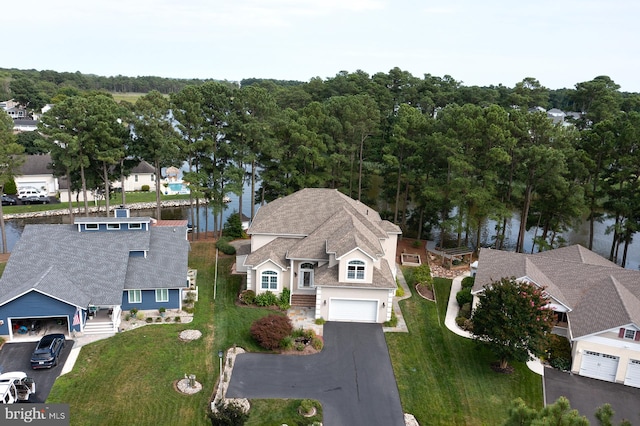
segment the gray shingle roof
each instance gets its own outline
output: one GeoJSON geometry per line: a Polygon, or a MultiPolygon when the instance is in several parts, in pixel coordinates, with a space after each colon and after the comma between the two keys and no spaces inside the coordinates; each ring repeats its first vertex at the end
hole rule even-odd
{"type": "Polygon", "coordinates": [[[49,175],[53,173],[52,169],[50,168],[51,160],[51,156],[48,154],[44,154],[40,155],[28,155],[24,157],[24,163],[20,167],[19,175],[49,175]]]}
{"type": "Polygon", "coordinates": [[[480,253],[477,273],[473,293],[481,291],[483,286],[504,277],[528,277],[539,285],[545,287],[547,292],[570,309],[568,316],[572,337],[576,338],[604,331],[633,323],[640,327],[640,271],[625,269],[587,249],[579,245],[576,245],[534,254],[527,254],[501,251],[483,248],[480,253]]]}
{"type": "Polygon", "coordinates": [[[20,239],[15,245],[0,282],[0,305],[27,291],[34,289],[78,306],[86,306],[88,297],[91,304],[117,305],[121,304],[123,288],[173,288],[186,286],[188,243],[185,229],[161,228],[151,227],[150,231],[78,232],[76,225],[26,225],[20,239]],[[147,257],[129,257],[130,251],[147,251],[147,257]]]}
{"type": "Polygon", "coordinates": [[[382,289],[395,288],[396,286],[389,264],[385,259],[381,259],[381,268],[373,268],[373,279],[371,283],[339,281],[339,276],[338,263],[330,267],[328,263],[315,269],[314,276],[314,285],[320,287],[324,286],[329,287],[342,287],[365,288],[377,288],[382,289]]]}

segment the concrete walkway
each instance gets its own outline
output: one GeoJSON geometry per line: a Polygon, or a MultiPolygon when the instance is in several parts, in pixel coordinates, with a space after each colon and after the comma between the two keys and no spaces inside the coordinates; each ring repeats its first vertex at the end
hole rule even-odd
{"type": "Polygon", "coordinates": [[[411,292],[402,273],[402,271],[399,265],[397,265],[397,280],[399,284],[404,290],[404,296],[400,297],[393,297],[393,308],[397,318],[398,319],[396,327],[383,327],[383,332],[408,332],[408,330],[401,308],[400,310],[399,301],[412,297],[411,296],[411,292]]]}
{"type": "MultiPolygon", "coordinates": [[[[463,275],[453,279],[449,298],[445,320],[445,325],[449,330],[462,337],[470,338],[473,336],[469,332],[460,328],[457,324],[455,320],[459,310],[456,298],[456,294],[462,289],[461,285],[463,278],[470,275],[468,272],[463,275]]],[[[544,377],[544,367],[540,360],[538,358],[527,362],[528,369],[544,377]]]]}

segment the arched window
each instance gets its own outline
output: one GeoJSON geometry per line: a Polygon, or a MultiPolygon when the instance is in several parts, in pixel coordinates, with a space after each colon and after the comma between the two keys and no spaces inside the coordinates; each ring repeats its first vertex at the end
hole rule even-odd
{"type": "Polygon", "coordinates": [[[356,280],[365,280],[365,262],[360,260],[350,260],[347,265],[347,279],[356,280]]]}
{"type": "Polygon", "coordinates": [[[261,289],[270,290],[278,290],[278,273],[274,271],[268,270],[262,272],[261,277],[261,289]]]}
{"type": "Polygon", "coordinates": [[[314,286],[313,276],[314,270],[314,264],[306,262],[301,264],[299,268],[299,279],[298,288],[310,288],[314,286]]]}

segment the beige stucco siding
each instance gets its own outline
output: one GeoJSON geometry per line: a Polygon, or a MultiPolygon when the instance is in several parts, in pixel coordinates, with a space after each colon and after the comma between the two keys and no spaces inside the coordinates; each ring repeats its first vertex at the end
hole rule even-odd
{"type": "Polygon", "coordinates": [[[263,264],[250,271],[252,275],[252,280],[255,284],[253,289],[257,295],[268,290],[276,294],[280,294],[285,287],[289,288],[291,278],[289,270],[283,271],[281,267],[270,261],[268,261],[263,264]],[[277,273],[278,289],[262,289],[261,287],[262,279],[261,279],[263,271],[273,271],[277,273]]]}
{"type": "Polygon", "coordinates": [[[640,360],[640,344],[630,340],[619,339],[615,333],[603,333],[603,334],[580,340],[574,342],[572,353],[573,358],[571,371],[575,374],[579,374],[582,361],[582,356],[585,351],[591,351],[619,357],[618,367],[615,379],[616,383],[623,383],[625,379],[627,371],[627,367],[630,359],[640,360]],[[615,335],[615,338],[610,339],[605,335],[615,335]]]}
{"type": "Polygon", "coordinates": [[[392,271],[394,278],[396,275],[396,259],[397,239],[398,235],[392,234],[386,239],[381,241],[383,247],[384,253],[384,257],[387,261],[392,271]]]}
{"type": "Polygon", "coordinates": [[[371,283],[373,280],[373,271],[374,263],[372,259],[360,250],[356,249],[340,258],[339,269],[339,281],[352,282],[360,282],[371,283]],[[353,280],[347,279],[347,267],[350,260],[362,260],[365,264],[365,276],[364,280],[353,280]]]}

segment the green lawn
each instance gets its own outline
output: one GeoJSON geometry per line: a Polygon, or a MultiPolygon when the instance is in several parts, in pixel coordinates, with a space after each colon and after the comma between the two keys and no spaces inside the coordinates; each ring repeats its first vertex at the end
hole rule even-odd
{"type": "MultiPolygon", "coordinates": [[[[250,324],[257,318],[275,312],[271,310],[239,306],[235,304],[241,278],[227,274],[234,258],[222,258],[219,262],[216,301],[213,300],[215,245],[209,242],[195,242],[190,253],[190,266],[198,270],[199,299],[193,323],[187,324],[169,324],[145,326],[83,347],[73,371],[57,380],[47,401],[51,403],[62,402],[71,404],[71,425],[107,424],[112,425],[155,425],[162,424],[209,425],[206,412],[218,374],[218,350],[228,348],[235,344],[250,351],[261,351],[249,334],[250,324]],[[183,378],[185,374],[195,374],[204,391],[190,396],[178,394],[173,388],[173,381],[183,378]],[[193,328],[201,330],[204,336],[197,341],[183,342],[178,340],[179,331],[193,328]]],[[[387,333],[386,336],[404,410],[415,415],[420,424],[465,425],[498,424],[505,418],[507,406],[513,398],[520,396],[531,406],[538,407],[542,405],[541,379],[522,365],[515,365],[517,371],[511,375],[496,374],[490,369],[491,355],[477,349],[473,342],[455,335],[439,324],[434,303],[415,296],[402,302],[404,316],[412,333],[387,333]]],[[[248,425],[263,426],[305,424],[296,412],[299,400],[254,400],[248,425]]],[[[440,318],[444,318],[450,281],[437,279],[436,288],[439,299],[440,318]]]]}
{"type": "MultiPolygon", "coordinates": [[[[496,373],[489,367],[494,358],[488,351],[481,349],[471,340],[456,335],[448,330],[443,323],[451,284],[451,280],[435,279],[435,288],[438,301],[439,322],[435,303],[423,299],[415,293],[411,284],[413,297],[400,303],[410,333],[385,333],[403,407],[406,412],[413,414],[421,425],[498,425],[506,418],[508,405],[515,397],[522,397],[530,407],[541,408],[543,401],[541,377],[532,372],[524,364],[514,363],[515,373],[506,375],[496,373]]],[[[412,280],[408,272],[407,281],[412,280]]]]}

